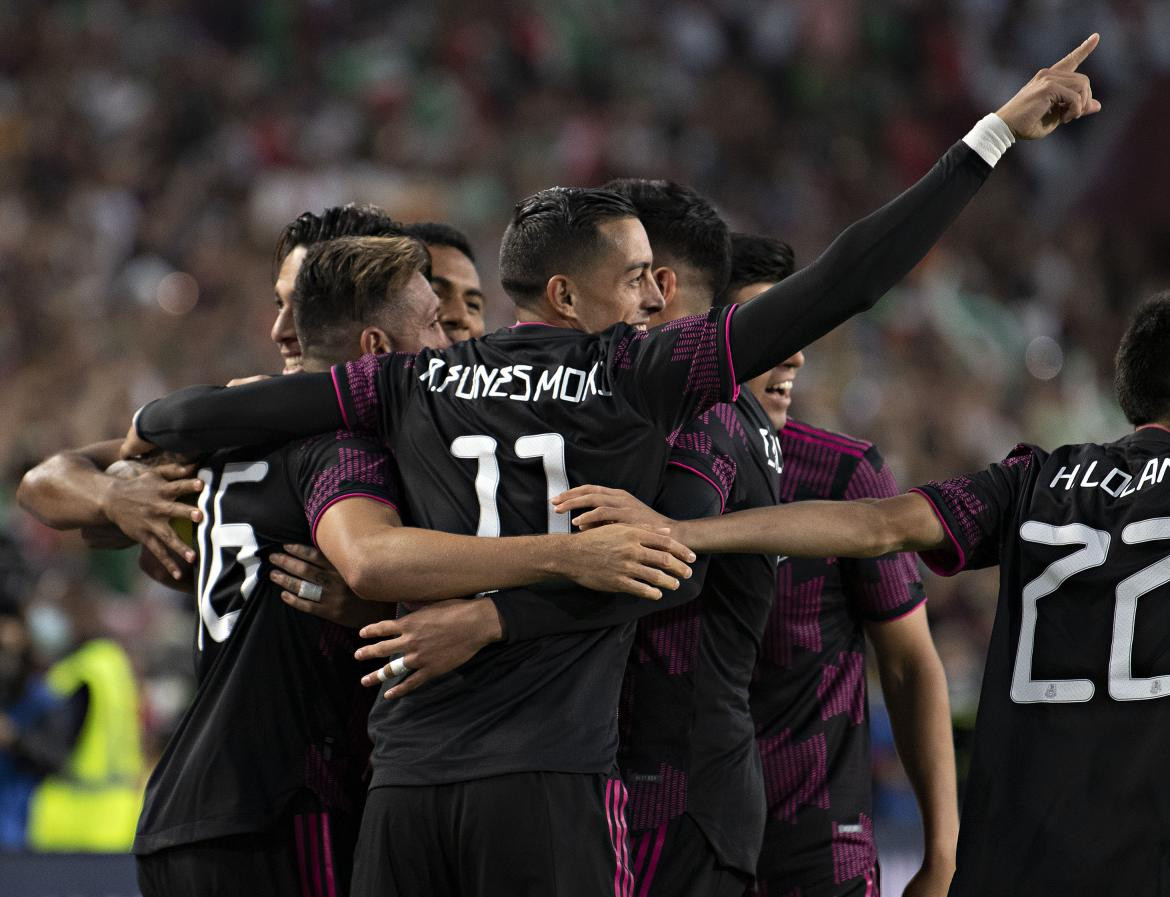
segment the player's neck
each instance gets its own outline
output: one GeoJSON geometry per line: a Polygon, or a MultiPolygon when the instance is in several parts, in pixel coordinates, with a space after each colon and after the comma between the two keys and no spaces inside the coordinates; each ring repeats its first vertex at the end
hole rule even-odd
{"type": "Polygon", "coordinates": [[[1135,428],[1136,431],[1151,429],[1156,429],[1168,432],[1170,432],[1170,422],[1162,421],[1158,421],[1142,425],[1135,428]]]}

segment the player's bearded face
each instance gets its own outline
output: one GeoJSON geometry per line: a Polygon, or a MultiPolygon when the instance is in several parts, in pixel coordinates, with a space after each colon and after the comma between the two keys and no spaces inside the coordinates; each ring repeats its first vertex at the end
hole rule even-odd
{"type": "Polygon", "coordinates": [[[274,288],[277,313],[270,335],[273,342],[277,345],[283,360],[283,374],[297,373],[303,369],[302,360],[302,349],[297,336],[293,315],[291,299],[297,275],[307,251],[304,246],[296,246],[282,262],[274,288]]]}
{"type": "Polygon", "coordinates": [[[387,330],[394,351],[407,352],[417,352],[425,348],[441,348],[451,345],[440,323],[440,301],[429,283],[420,272],[416,272],[399,295],[402,311],[395,318],[393,326],[387,330]]]}
{"type": "Polygon", "coordinates": [[[652,317],[664,307],[663,297],[652,273],[652,254],[648,238],[640,221],[633,217],[603,221],[597,228],[608,244],[594,262],[574,278],[574,306],[578,321],[584,331],[595,333],[621,322],[645,329],[652,317]]]}

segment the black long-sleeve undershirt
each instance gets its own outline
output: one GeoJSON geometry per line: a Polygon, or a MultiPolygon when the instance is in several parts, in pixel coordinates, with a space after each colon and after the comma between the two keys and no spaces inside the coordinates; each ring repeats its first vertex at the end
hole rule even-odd
{"type": "MultiPolygon", "coordinates": [[[[808,345],[854,315],[870,308],[920,261],[984,183],[992,167],[963,142],[957,142],[917,183],[876,211],[850,226],[811,264],[750,302],[732,316],[730,340],[735,376],[741,382],[759,374],[808,345]]],[[[145,406],[137,419],[138,433],[144,439],[163,448],[181,451],[207,451],[227,446],[265,444],[342,428],[343,422],[330,373],[274,378],[234,388],[190,387],[145,406]]]]}

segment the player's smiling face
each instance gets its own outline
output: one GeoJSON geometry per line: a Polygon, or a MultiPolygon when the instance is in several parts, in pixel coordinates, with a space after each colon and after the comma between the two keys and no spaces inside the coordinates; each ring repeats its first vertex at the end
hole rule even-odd
{"type": "Polygon", "coordinates": [[[574,305],[578,323],[585,332],[597,333],[621,321],[645,330],[651,317],[663,308],[663,297],[652,274],[652,254],[648,238],[640,221],[635,218],[617,218],[602,222],[598,228],[607,245],[591,265],[573,277],[574,305]]]}
{"type": "Polygon", "coordinates": [[[477,269],[470,259],[459,250],[451,246],[427,244],[431,259],[431,285],[440,301],[439,320],[452,343],[484,336],[484,305],[485,299],[477,269]]]}
{"type": "MultiPolygon", "coordinates": [[[[798,372],[805,362],[805,357],[803,351],[797,351],[794,355],[768,371],[748,381],[744,384],[758,400],[775,428],[780,431],[787,422],[793,386],[798,372]]],[[[774,285],[773,283],[757,283],[742,287],[733,294],[732,301],[736,304],[741,304],[751,300],[774,285]]]]}
{"type": "Polygon", "coordinates": [[[280,351],[284,365],[282,373],[287,374],[300,372],[303,368],[302,363],[302,350],[297,336],[293,314],[291,298],[299,270],[307,251],[306,246],[296,246],[285,258],[282,262],[274,288],[274,300],[277,312],[270,336],[280,351]]]}

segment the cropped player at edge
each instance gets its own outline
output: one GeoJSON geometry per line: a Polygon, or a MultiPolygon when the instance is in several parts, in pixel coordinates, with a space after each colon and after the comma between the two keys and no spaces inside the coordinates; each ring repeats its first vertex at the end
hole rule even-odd
{"type": "MultiPolygon", "coordinates": [[[[666,467],[667,437],[711,405],[734,397],[737,382],[762,372],[877,299],[915,265],[978,189],[1014,138],[1044,137],[1061,123],[1100,109],[1075,67],[1096,44],[1096,35],[1051,69],[1042,71],[999,111],[984,119],[915,186],[844,233],[822,257],[742,310],[681,319],[650,334],[639,328],[661,305],[646,235],[627,200],[602,190],[552,189],[519,203],[500,252],[504,286],[523,315],[524,324],[443,350],[362,360],[322,375],[288,377],[229,390],[195,387],[143,408],[123,449],[132,456],[155,446],[211,449],[334,430],[346,420],[392,444],[403,472],[408,504],[424,525],[449,532],[488,535],[568,530],[568,517],[551,512],[546,501],[574,482],[604,482],[652,499],[666,467]]],[[[450,675],[374,712],[374,778],[357,857],[354,894],[630,894],[621,784],[611,777],[616,746],[616,697],[632,627],[493,645],[450,675]],[[547,817],[550,802],[562,811],[547,817]]],[[[504,616],[508,592],[490,597],[504,616]]]]}
{"type": "MultiPolygon", "coordinates": [[[[675,525],[672,533],[699,551],[779,551],[806,558],[832,554],[865,557],[913,549],[940,575],[999,565],[1000,593],[978,711],[973,759],[961,824],[952,897],[1029,897],[1052,894],[1086,897],[1161,897],[1170,881],[1170,794],[1161,781],[1170,740],[1170,672],[1164,636],[1170,628],[1167,496],[1170,468],[1170,296],[1167,291],[1140,307],[1121,341],[1116,360],[1115,384],[1119,404],[1136,431],[1114,442],[1065,445],[1051,451],[1023,444],[984,471],[926,484],[900,496],[872,502],[810,502],[675,525]]],[[[605,519],[646,519],[612,512],[605,519]]]]}

